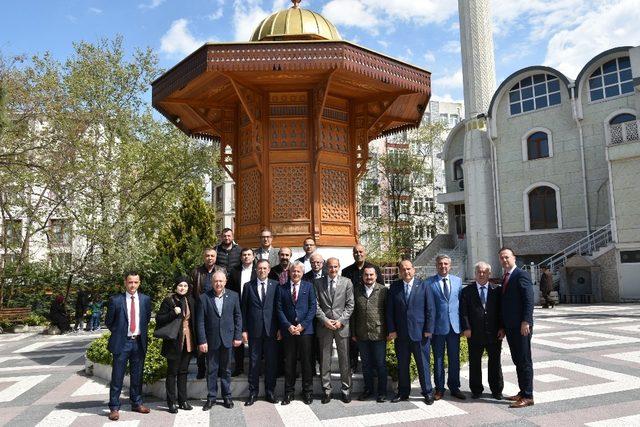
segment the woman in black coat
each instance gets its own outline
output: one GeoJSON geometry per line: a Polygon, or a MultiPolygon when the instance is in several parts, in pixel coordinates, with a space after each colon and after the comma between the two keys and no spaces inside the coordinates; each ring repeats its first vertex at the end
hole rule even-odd
{"type": "Polygon", "coordinates": [[[177,340],[163,339],[161,354],[167,358],[167,371],[166,384],[167,402],[170,413],[178,413],[178,408],[188,410],[193,409],[187,400],[187,376],[190,359],[197,348],[197,342],[195,336],[195,302],[190,290],[189,279],[181,276],[175,283],[174,292],[164,299],[156,317],[157,328],[164,326],[179,317],[182,319],[182,326],[179,331],[177,340]],[[176,394],[176,382],[177,384],[177,397],[176,394]]]}

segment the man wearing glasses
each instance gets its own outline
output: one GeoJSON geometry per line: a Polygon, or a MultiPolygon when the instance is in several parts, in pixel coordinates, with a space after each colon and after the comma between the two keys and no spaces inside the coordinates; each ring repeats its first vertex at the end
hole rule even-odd
{"type": "Polygon", "coordinates": [[[261,246],[255,250],[256,260],[260,260],[264,259],[269,261],[270,269],[279,264],[278,248],[272,247],[273,235],[270,229],[266,228],[262,230],[260,238],[261,246]]]}

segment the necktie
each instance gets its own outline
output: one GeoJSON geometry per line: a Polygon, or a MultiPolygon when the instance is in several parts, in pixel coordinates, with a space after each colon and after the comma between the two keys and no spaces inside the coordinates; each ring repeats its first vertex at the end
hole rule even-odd
{"type": "Polygon", "coordinates": [[[486,290],[486,286],[482,286],[480,287],[481,295],[481,301],[484,308],[486,305],[486,296],[485,292],[486,290]]]}
{"type": "Polygon", "coordinates": [[[330,295],[332,300],[333,300],[335,293],[335,281],[333,278],[330,282],[330,295]]]}
{"type": "Polygon", "coordinates": [[[297,290],[295,285],[293,285],[293,292],[292,296],[294,303],[297,303],[297,290]]]}
{"type": "Polygon", "coordinates": [[[508,272],[504,274],[502,284],[502,293],[505,293],[507,288],[510,275],[510,273],[508,272]]]}
{"type": "Polygon", "coordinates": [[[129,329],[132,334],[136,331],[136,319],[135,300],[133,294],[131,297],[130,318],[130,327],[129,329]]]}
{"type": "Polygon", "coordinates": [[[409,283],[405,283],[405,300],[407,300],[409,299],[410,291],[411,290],[410,287],[409,283]]]}
{"type": "Polygon", "coordinates": [[[447,300],[449,300],[450,292],[446,277],[442,279],[443,283],[444,295],[447,300]]]}
{"type": "Polygon", "coordinates": [[[265,282],[261,282],[261,301],[264,301],[266,297],[266,295],[265,282]]]}

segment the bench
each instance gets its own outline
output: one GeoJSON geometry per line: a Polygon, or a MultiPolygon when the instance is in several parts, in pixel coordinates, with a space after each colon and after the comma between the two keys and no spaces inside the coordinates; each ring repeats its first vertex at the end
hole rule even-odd
{"type": "Polygon", "coordinates": [[[18,307],[16,308],[0,308],[0,321],[19,321],[26,320],[30,315],[32,311],[31,308],[25,307],[18,307]]]}

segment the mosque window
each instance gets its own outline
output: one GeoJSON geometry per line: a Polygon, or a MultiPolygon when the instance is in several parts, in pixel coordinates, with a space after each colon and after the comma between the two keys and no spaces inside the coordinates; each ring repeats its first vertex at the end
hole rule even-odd
{"type": "Polygon", "coordinates": [[[589,79],[589,85],[590,101],[595,101],[628,93],[632,93],[634,89],[633,87],[631,66],[629,57],[620,57],[609,61],[603,64],[592,73],[589,79]]]}
{"type": "Polygon", "coordinates": [[[561,100],[559,79],[554,75],[541,73],[526,77],[513,86],[509,93],[510,111],[511,115],[515,115],[551,106],[560,104],[561,100]]]}
{"type": "Polygon", "coordinates": [[[540,186],[531,190],[528,195],[530,228],[531,230],[540,229],[554,229],[558,228],[558,222],[556,202],[556,192],[553,188],[546,186],[540,186]]]}
{"type": "Polygon", "coordinates": [[[545,158],[550,156],[549,149],[549,142],[547,133],[543,132],[536,132],[527,137],[527,146],[528,160],[532,160],[541,158],[545,158]]]}
{"type": "Polygon", "coordinates": [[[625,122],[634,121],[636,120],[636,116],[632,114],[627,113],[623,113],[615,116],[609,122],[610,125],[620,124],[625,122]]]}
{"type": "Polygon", "coordinates": [[[459,180],[463,179],[463,169],[462,167],[463,163],[463,159],[459,159],[454,162],[453,167],[454,176],[454,180],[459,180]]]}

